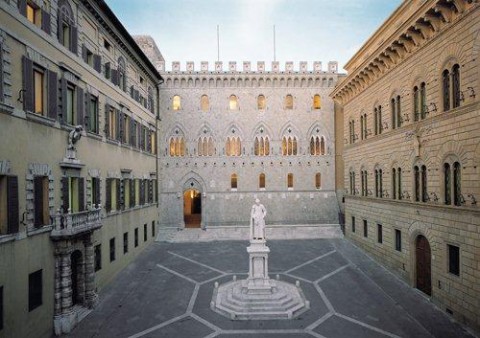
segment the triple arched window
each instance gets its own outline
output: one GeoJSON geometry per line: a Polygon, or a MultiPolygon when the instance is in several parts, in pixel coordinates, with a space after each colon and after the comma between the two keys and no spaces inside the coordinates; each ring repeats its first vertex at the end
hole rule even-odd
{"type": "Polygon", "coordinates": [[[254,142],[254,154],[257,156],[266,156],[270,155],[270,144],[269,137],[267,136],[256,136],[254,142]]]}
{"type": "Polygon", "coordinates": [[[460,67],[457,63],[450,69],[445,69],[442,74],[443,100],[443,106],[445,112],[451,109],[454,109],[460,106],[461,97],[460,84],[460,67]]]}
{"type": "Polygon", "coordinates": [[[296,136],[284,136],[282,140],[282,155],[285,156],[293,155],[297,155],[298,151],[298,142],[296,136]]]}
{"type": "Polygon", "coordinates": [[[361,171],[361,196],[368,196],[368,175],[367,170],[363,169],[361,171]]]}
{"type": "Polygon", "coordinates": [[[355,175],[355,171],[351,169],[349,172],[349,182],[350,194],[352,195],[356,195],[355,175]]]}
{"type": "Polygon", "coordinates": [[[312,136],[310,140],[310,154],[316,156],[321,155],[325,155],[325,140],[323,136],[312,136]]]}
{"type": "Polygon", "coordinates": [[[398,168],[392,168],[392,198],[401,200],[403,196],[402,195],[402,170],[399,166],[398,168]]]}
{"type": "Polygon", "coordinates": [[[169,143],[169,155],[175,157],[185,156],[185,141],[183,137],[184,136],[175,136],[170,138],[169,143]]]}
{"type": "Polygon", "coordinates": [[[227,156],[241,156],[241,141],[240,137],[236,136],[229,136],[231,137],[227,137],[226,144],[225,152],[227,156]]]}
{"type": "Polygon", "coordinates": [[[375,197],[380,198],[384,197],[383,196],[383,170],[379,168],[376,168],[375,171],[375,197]]]}
{"type": "Polygon", "coordinates": [[[361,114],[360,120],[361,128],[360,132],[361,136],[361,140],[367,139],[368,135],[367,122],[367,115],[365,112],[362,116],[361,114]]]}
{"type": "Polygon", "coordinates": [[[402,126],[403,119],[401,113],[401,99],[400,95],[396,95],[398,96],[392,98],[391,101],[391,107],[392,125],[392,129],[394,129],[398,128],[402,126]]]}
{"type": "Polygon", "coordinates": [[[213,156],[215,152],[214,144],[213,139],[210,135],[209,137],[200,137],[198,140],[198,156],[213,156]]]}
{"type": "Polygon", "coordinates": [[[374,108],[374,131],[375,135],[377,135],[381,134],[383,130],[382,113],[382,107],[380,104],[379,106],[374,108]]]}

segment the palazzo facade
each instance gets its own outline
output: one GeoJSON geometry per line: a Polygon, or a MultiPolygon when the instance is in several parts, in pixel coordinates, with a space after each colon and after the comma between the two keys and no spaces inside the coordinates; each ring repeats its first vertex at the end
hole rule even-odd
{"type": "Polygon", "coordinates": [[[480,192],[480,6],[477,2],[463,1],[426,0],[417,2],[405,1],[372,36],[345,66],[348,76],[330,95],[338,104],[337,118],[344,131],[343,139],[344,145],[343,155],[346,223],[344,235],[411,285],[421,291],[442,309],[478,332],[480,328],[480,212],[478,204],[480,192]]]}
{"type": "Polygon", "coordinates": [[[46,337],[69,332],[96,304],[98,290],[104,286],[155,238],[157,219],[156,182],[157,178],[156,143],[158,91],[161,76],[103,1],[49,0],[0,0],[0,166],[0,337],[46,337]]]}
{"type": "Polygon", "coordinates": [[[286,62],[284,71],[280,71],[278,62],[273,62],[270,71],[265,71],[265,62],[258,62],[254,71],[249,61],[242,64],[215,62],[213,71],[205,61],[199,66],[189,62],[182,71],[178,62],[173,62],[171,71],[165,73],[163,64],[159,62],[160,72],[166,82],[160,87],[159,178],[160,225],[172,227],[231,227],[248,225],[250,210],[255,198],[259,198],[268,210],[268,226],[290,225],[338,224],[338,206],[335,188],[334,104],[329,95],[339,79],[336,62],[330,62],[326,71],[321,69],[321,62],[315,62],[310,69],[305,61],[294,67],[293,62],[286,62]]]}

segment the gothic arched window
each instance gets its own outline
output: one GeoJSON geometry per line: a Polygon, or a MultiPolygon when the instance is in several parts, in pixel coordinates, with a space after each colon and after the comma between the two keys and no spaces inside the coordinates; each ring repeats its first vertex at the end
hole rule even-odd
{"type": "Polygon", "coordinates": [[[264,172],[263,174],[262,172],[259,176],[259,188],[261,189],[265,189],[266,184],[266,180],[264,172]]]}
{"type": "Polygon", "coordinates": [[[317,95],[314,95],[313,102],[313,109],[321,109],[321,98],[319,94],[315,94],[317,95]]]}

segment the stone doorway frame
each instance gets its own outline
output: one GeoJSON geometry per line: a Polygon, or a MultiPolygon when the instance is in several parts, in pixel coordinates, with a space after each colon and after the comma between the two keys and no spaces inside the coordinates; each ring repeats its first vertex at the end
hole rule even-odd
{"type": "Polygon", "coordinates": [[[194,172],[190,172],[182,178],[180,182],[184,182],[181,185],[181,190],[179,193],[179,209],[181,214],[179,227],[182,229],[185,229],[184,213],[184,193],[189,190],[193,189],[198,191],[201,195],[201,217],[200,228],[204,230],[206,227],[205,217],[206,213],[206,186],[202,178],[198,174],[194,172]]]}
{"type": "Polygon", "coordinates": [[[433,298],[434,296],[434,284],[435,276],[434,272],[435,262],[439,257],[435,256],[436,248],[435,243],[432,237],[431,232],[432,225],[416,222],[411,224],[408,230],[409,256],[410,267],[409,270],[410,286],[416,289],[420,292],[426,297],[433,298]],[[430,255],[431,259],[430,264],[431,293],[432,294],[428,295],[421,290],[417,288],[417,259],[416,254],[417,238],[421,236],[425,237],[429,244],[430,248],[430,255]]]}

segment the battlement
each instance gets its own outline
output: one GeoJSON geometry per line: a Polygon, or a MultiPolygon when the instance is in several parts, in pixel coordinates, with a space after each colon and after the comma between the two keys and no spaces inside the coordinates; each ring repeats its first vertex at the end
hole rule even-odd
{"type": "MultiPolygon", "coordinates": [[[[251,72],[254,73],[307,73],[320,73],[324,72],[333,73],[338,73],[338,61],[329,61],[326,71],[322,70],[322,62],[314,60],[312,68],[309,68],[308,62],[304,61],[299,62],[298,68],[294,68],[294,61],[289,61],[285,62],[284,70],[280,69],[280,61],[272,61],[270,70],[266,70],[264,61],[258,61],[255,71],[252,68],[252,61],[243,61],[243,66],[241,71],[237,65],[237,61],[232,61],[228,62],[228,67],[224,68],[224,63],[221,61],[214,62],[213,69],[209,69],[209,61],[202,61],[200,64],[200,69],[195,69],[195,62],[187,61],[184,69],[181,68],[181,63],[178,61],[173,61],[171,72],[198,72],[205,73],[209,72],[224,73],[238,73],[242,72],[247,73],[251,72]]],[[[156,65],[158,72],[166,72],[165,67],[165,61],[159,61],[156,65]]]]}

